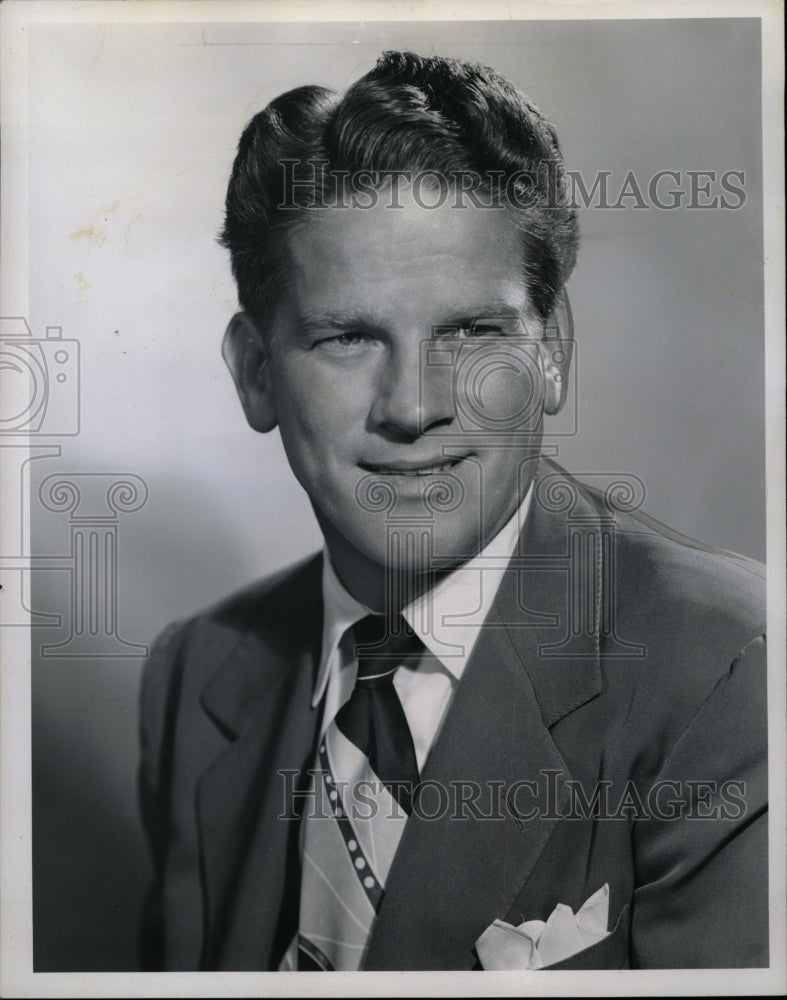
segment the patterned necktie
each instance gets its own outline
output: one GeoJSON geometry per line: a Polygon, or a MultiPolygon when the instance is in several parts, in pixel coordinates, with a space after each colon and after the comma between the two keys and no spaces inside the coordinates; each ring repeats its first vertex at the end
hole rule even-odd
{"type": "Polygon", "coordinates": [[[386,878],[411,808],[413,790],[420,779],[411,733],[393,682],[396,671],[406,660],[420,657],[424,647],[401,616],[392,619],[371,615],[352,627],[358,670],[354,691],[327,729],[319,747],[319,760],[310,812],[306,816],[299,928],[298,969],[356,970],[361,967],[372,926],[383,897],[386,878]]]}

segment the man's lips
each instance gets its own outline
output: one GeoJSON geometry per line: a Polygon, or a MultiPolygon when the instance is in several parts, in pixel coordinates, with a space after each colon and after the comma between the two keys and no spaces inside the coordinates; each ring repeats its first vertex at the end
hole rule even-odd
{"type": "Polygon", "coordinates": [[[398,476],[421,477],[449,472],[458,466],[466,456],[448,458],[441,456],[436,458],[413,461],[369,462],[359,462],[360,468],[369,473],[387,476],[398,476]]]}

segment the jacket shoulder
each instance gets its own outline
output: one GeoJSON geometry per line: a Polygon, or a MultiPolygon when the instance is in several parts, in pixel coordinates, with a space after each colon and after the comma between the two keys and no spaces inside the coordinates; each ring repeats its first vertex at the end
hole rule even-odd
{"type": "Polygon", "coordinates": [[[615,599],[633,613],[637,604],[650,622],[657,618],[659,609],[672,615],[681,606],[685,611],[685,624],[702,628],[707,613],[736,623],[752,638],[765,631],[765,567],[753,559],[703,543],[660,522],[639,508],[628,508],[610,488],[605,492],[575,478],[549,459],[543,462],[542,482],[537,485],[536,496],[546,510],[563,508],[549,506],[553,500],[570,499],[566,526],[575,518],[578,524],[595,523],[612,555],[614,575],[606,577],[615,590],[615,599]]]}
{"type": "Polygon", "coordinates": [[[589,563],[585,570],[598,574],[598,592],[602,593],[599,649],[608,706],[614,701],[627,720],[615,716],[637,745],[648,744],[655,759],[678,738],[708,699],[720,700],[731,681],[749,693],[735,704],[737,722],[730,726],[745,725],[751,714],[759,712],[765,680],[766,599],[764,566],[754,560],[704,544],[665,525],[640,510],[617,509],[611,497],[567,475],[566,480],[577,499],[570,516],[600,535],[600,564],[589,563]]]}
{"type": "Polygon", "coordinates": [[[762,762],[765,749],[766,663],[765,640],[766,627],[765,572],[761,563],[690,539],[639,511],[614,516],[614,571],[610,604],[616,639],[629,644],[630,658],[614,659],[622,650],[609,642],[613,658],[605,661],[605,673],[613,688],[625,692],[625,719],[617,733],[620,744],[635,747],[636,772],[656,775],[682,746],[690,760],[695,750],[701,760],[714,742],[723,743],[731,732],[747,732],[753,747],[750,758],[762,762]]]}
{"type": "Polygon", "coordinates": [[[306,596],[313,597],[315,589],[320,590],[322,555],[318,553],[282,569],[236,591],[186,619],[171,623],[161,633],[154,644],[150,659],[157,655],[166,657],[167,651],[174,651],[186,640],[194,636],[204,640],[206,633],[224,633],[229,640],[250,628],[261,631],[283,624],[276,614],[283,609],[288,609],[291,616],[301,607],[306,596]]]}
{"type": "Polygon", "coordinates": [[[766,633],[766,613],[765,567],[761,563],[736,553],[712,547],[682,534],[639,511],[616,518],[616,545],[620,586],[638,593],[648,614],[661,620],[686,633],[708,632],[718,628],[729,635],[729,641],[741,648],[750,640],[766,633]]]}
{"type": "Polygon", "coordinates": [[[247,633],[254,632],[271,648],[275,649],[289,635],[314,628],[314,617],[320,610],[322,554],[318,553],[240,589],[190,617],[170,624],[161,632],[153,645],[143,671],[140,700],[140,710],[143,732],[155,732],[165,726],[168,708],[179,701],[183,686],[198,690],[208,681],[211,675],[247,633]]]}

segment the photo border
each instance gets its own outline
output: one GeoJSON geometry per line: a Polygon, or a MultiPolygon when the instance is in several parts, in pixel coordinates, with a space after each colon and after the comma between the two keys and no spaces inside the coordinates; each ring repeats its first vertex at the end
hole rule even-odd
{"type": "MultiPolygon", "coordinates": [[[[44,22],[181,22],[399,20],[615,19],[761,17],[762,25],[763,79],[764,260],[766,341],[766,414],[769,664],[769,743],[771,931],[771,968],[767,970],[662,970],[607,972],[530,972],[527,992],[540,996],[701,995],[784,993],[787,988],[785,902],[785,787],[785,663],[784,338],[784,201],[782,8],[777,2],[619,2],[574,3],[569,0],[472,3],[435,1],[414,3],[341,0],[292,4],[275,0],[169,0],[98,0],[88,3],[8,1],[0,7],[3,70],[0,115],[3,131],[2,208],[0,238],[3,266],[0,300],[18,310],[27,300],[27,26],[44,22]]],[[[0,633],[1,836],[0,993],[8,997],[242,996],[352,995],[521,995],[524,981],[521,973],[342,973],[329,977],[305,972],[293,977],[273,973],[33,973],[32,969],[32,910],[30,752],[30,643],[28,630],[15,628],[0,633]]],[[[3,533],[14,528],[0,522],[3,533]]]]}

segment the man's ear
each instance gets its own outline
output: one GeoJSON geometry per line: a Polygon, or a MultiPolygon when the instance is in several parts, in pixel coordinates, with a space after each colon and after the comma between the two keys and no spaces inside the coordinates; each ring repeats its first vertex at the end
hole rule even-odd
{"type": "Polygon", "coordinates": [[[559,294],[552,312],[546,321],[544,338],[542,342],[542,353],[545,376],[544,412],[550,415],[556,414],[561,410],[566,398],[568,386],[568,378],[573,351],[573,318],[567,294],[564,288],[559,294]]]}
{"type": "Polygon", "coordinates": [[[255,431],[268,432],[277,426],[277,416],[269,369],[268,352],[263,335],[249,315],[240,311],[232,317],[225,332],[222,347],[222,355],[232,375],[248,423],[255,431]]]}

